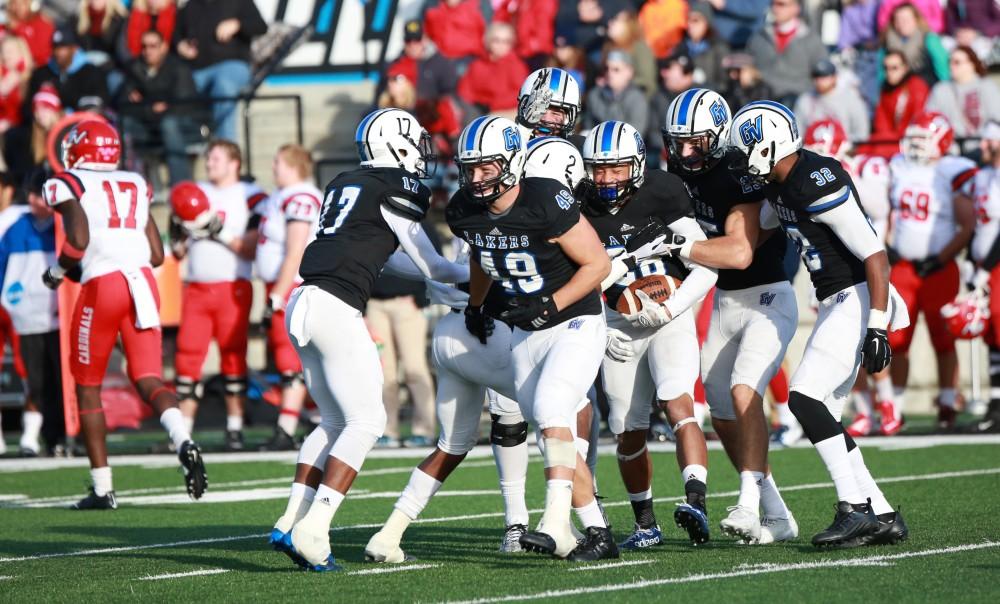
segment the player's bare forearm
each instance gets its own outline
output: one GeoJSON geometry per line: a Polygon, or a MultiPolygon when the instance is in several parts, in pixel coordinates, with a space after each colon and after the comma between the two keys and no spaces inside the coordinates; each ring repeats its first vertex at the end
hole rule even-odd
{"type": "Polygon", "coordinates": [[[959,255],[967,246],[972,237],[975,225],[974,201],[966,195],[959,195],[954,198],[953,209],[957,229],[954,236],[938,255],[939,260],[943,263],[949,262],[959,255]]]}
{"type": "Polygon", "coordinates": [[[884,311],[888,309],[889,289],[889,272],[890,268],[887,253],[883,250],[868,257],[864,260],[865,273],[870,296],[870,308],[877,310],[884,311]]]}
{"type": "Polygon", "coordinates": [[[469,272],[470,280],[469,284],[470,292],[469,304],[472,306],[481,306],[485,300],[487,294],[492,284],[492,279],[484,272],[479,264],[475,259],[470,257],[469,262],[469,272]]]}
{"type": "Polygon", "coordinates": [[[719,269],[731,269],[742,270],[750,266],[760,230],[759,220],[760,203],[736,205],[727,217],[725,225],[725,235],[707,240],[694,242],[689,255],[690,260],[707,267],[719,269]]]}
{"type": "Polygon", "coordinates": [[[163,264],[165,257],[163,245],[159,230],[152,215],[149,215],[145,232],[150,248],[150,262],[153,267],[158,267],[163,264]]]}
{"type": "Polygon", "coordinates": [[[66,238],[65,245],[72,247],[75,251],[69,253],[65,246],[58,259],[58,265],[65,269],[72,269],[78,264],[83,253],[89,245],[89,231],[87,217],[82,207],[77,200],[73,199],[55,206],[55,210],[63,217],[63,228],[66,238]]]}
{"type": "Polygon", "coordinates": [[[254,260],[259,234],[257,230],[253,230],[245,233],[242,237],[236,238],[228,244],[229,249],[245,260],[254,260]]]}
{"type": "Polygon", "coordinates": [[[303,221],[292,221],[287,224],[285,248],[285,255],[276,280],[272,289],[272,295],[276,294],[283,297],[287,295],[296,281],[300,265],[308,239],[310,223],[303,221]]]}
{"type": "Polygon", "coordinates": [[[600,287],[601,283],[611,270],[611,263],[602,243],[591,225],[585,218],[581,217],[577,224],[555,240],[567,256],[579,267],[571,279],[551,296],[558,309],[564,309],[600,287]]]}

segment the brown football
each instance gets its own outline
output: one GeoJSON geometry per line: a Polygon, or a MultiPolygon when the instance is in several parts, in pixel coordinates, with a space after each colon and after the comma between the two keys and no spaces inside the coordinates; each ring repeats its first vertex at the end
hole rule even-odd
{"type": "Polygon", "coordinates": [[[640,289],[653,300],[658,303],[663,303],[673,294],[680,285],[680,281],[671,276],[655,274],[634,281],[623,291],[616,304],[616,310],[623,314],[633,314],[642,309],[642,303],[634,293],[640,289]]]}

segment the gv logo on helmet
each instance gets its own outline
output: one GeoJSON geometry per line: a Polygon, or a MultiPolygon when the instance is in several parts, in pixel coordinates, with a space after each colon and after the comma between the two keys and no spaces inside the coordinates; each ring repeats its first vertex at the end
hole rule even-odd
{"type": "Polygon", "coordinates": [[[644,142],[640,134],[636,131],[634,133],[634,137],[638,156],[639,155],[646,155],[646,150],[644,142]]]}
{"type": "Polygon", "coordinates": [[[519,131],[515,128],[511,127],[507,127],[503,132],[505,144],[505,149],[508,151],[513,151],[521,147],[521,136],[519,131]]]}
{"type": "Polygon", "coordinates": [[[743,122],[738,128],[741,139],[744,145],[748,147],[756,143],[762,142],[763,138],[762,116],[758,115],[753,121],[749,120],[743,122]]]}
{"type": "Polygon", "coordinates": [[[722,126],[728,118],[728,114],[726,109],[720,101],[717,99],[709,106],[709,112],[713,120],[714,127],[722,126]]]}

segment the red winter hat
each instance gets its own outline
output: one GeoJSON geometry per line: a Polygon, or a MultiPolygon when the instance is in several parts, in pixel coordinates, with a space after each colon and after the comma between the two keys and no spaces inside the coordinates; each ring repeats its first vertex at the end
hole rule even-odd
{"type": "Polygon", "coordinates": [[[63,106],[55,87],[48,83],[44,83],[35,94],[32,98],[32,110],[36,109],[40,106],[45,106],[57,111],[62,111],[63,106]]]}

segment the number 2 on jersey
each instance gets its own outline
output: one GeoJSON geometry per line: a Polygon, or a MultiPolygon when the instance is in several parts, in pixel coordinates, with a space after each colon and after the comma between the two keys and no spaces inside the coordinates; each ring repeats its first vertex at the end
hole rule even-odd
{"type": "Polygon", "coordinates": [[[344,222],[356,203],[361,192],[361,187],[352,185],[341,188],[338,195],[338,189],[331,189],[324,200],[321,212],[319,233],[325,236],[334,234],[344,222]],[[334,198],[338,198],[335,204],[334,198]]]}
{"type": "Polygon", "coordinates": [[[110,216],[108,224],[108,228],[124,228],[135,229],[137,225],[136,217],[138,194],[138,189],[135,183],[126,181],[117,181],[118,191],[129,196],[129,210],[127,216],[123,222],[119,214],[117,205],[117,197],[110,181],[102,181],[102,187],[108,199],[110,216]]]}

